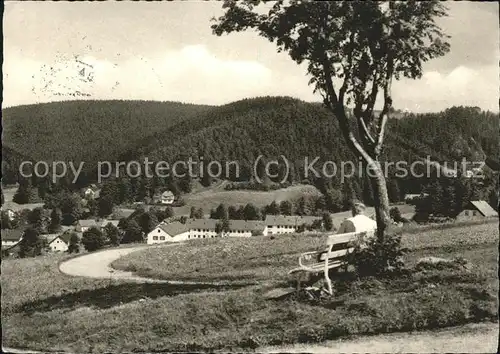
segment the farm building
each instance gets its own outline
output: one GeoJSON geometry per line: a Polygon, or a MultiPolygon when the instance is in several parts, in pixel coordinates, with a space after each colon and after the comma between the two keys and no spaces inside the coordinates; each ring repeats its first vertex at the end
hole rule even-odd
{"type": "Polygon", "coordinates": [[[217,225],[221,221],[214,219],[188,219],[184,225],[178,221],[168,223],[164,221],[160,224],[147,235],[147,244],[153,244],[165,242],[175,242],[193,239],[201,239],[219,237],[250,237],[253,235],[270,235],[290,233],[296,232],[298,227],[305,224],[309,225],[322,218],[311,216],[288,216],[274,215],[267,217],[265,221],[255,220],[229,220],[229,231],[217,232],[217,225]]]}
{"type": "Polygon", "coordinates": [[[167,242],[175,242],[187,240],[189,235],[189,230],[187,225],[177,221],[168,224],[166,223],[161,223],[147,235],[147,244],[153,244],[167,242]]]}
{"type": "Polygon", "coordinates": [[[470,201],[461,213],[457,217],[457,219],[464,220],[474,218],[494,217],[498,217],[498,212],[493,209],[486,201],[483,200],[479,201],[470,201]]]}
{"type": "Polygon", "coordinates": [[[229,231],[219,233],[216,231],[218,220],[212,219],[190,219],[184,224],[178,221],[168,223],[162,222],[153,230],[147,236],[147,244],[153,244],[167,242],[176,242],[191,239],[201,239],[219,237],[249,237],[256,233],[262,233],[265,224],[261,221],[255,221],[233,220],[229,221],[229,231]]]}
{"type": "Polygon", "coordinates": [[[304,224],[309,225],[317,220],[321,220],[321,217],[307,216],[295,216],[273,215],[267,215],[265,221],[264,220],[265,226],[263,233],[265,235],[283,234],[288,233],[292,233],[296,232],[299,227],[304,224]]]}

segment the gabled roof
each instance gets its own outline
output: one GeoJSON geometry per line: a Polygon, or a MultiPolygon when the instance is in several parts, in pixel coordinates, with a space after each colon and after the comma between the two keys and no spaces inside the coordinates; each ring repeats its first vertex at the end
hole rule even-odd
{"type": "Polygon", "coordinates": [[[63,240],[65,243],[69,244],[71,237],[72,233],[68,232],[65,232],[60,235],[59,234],[59,238],[63,240]]]}
{"type": "Polygon", "coordinates": [[[184,224],[178,221],[173,222],[168,224],[164,223],[159,224],[158,227],[169,235],[171,236],[175,236],[185,232],[189,231],[189,228],[184,224]]]}
{"type": "Polygon", "coordinates": [[[296,216],[274,215],[267,215],[265,221],[265,225],[273,225],[294,226],[298,226],[304,224],[311,223],[316,220],[321,219],[321,217],[309,216],[296,216]]]}
{"type": "Polygon", "coordinates": [[[100,225],[103,227],[109,224],[110,222],[113,226],[118,227],[119,221],[120,220],[112,220],[104,219],[100,221],[100,225]]]}
{"type": "Polygon", "coordinates": [[[187,227],[191,229],[209,229],[213,230],[216,228],[216,224],[220,221],[219,220],[213,219],[189,219],[186,223],[187,227]]]}
{"type": "Polygon", "coordinates": [[[20,241],[21,238],[24,232],[24,229],[18,229],[3,229],[1,232],[1,240],[4,241],[20,241]]]}
{"type": "Polygon", "coordinates": [[[232,230],[254,231],[260,231],[264,229],[265,225],[263,221],[255,220],[230,220],[229,225],[229,229],[232,230]]]}
{"type": "Polygon", "coordinates": [[[95,226],[95,227],[99,226],[98,222],[94,219],[81,219],[83,220],[78,220],[77,225],[81,226],[82,227],[91,227],[95,226]]]}
{"type": "Polygon", "coordinates": [[[59,239],[66,243],[67,244],[69,244],[70,236],[71,238],[70,233],[61,233],[63,234],[52,235],[54,237],[49,238],[51,235],[46,235],[49,236],[47,239],[49,245],[58,239],[59,239]]]}
{"type": "Polygon", "coordinates": [[[482,200],[478,201],[471,201],[470,204],[472,204],[482,215],[486,217],[491,216],[498,216],[498,214],[486,201],[482,200]]]}

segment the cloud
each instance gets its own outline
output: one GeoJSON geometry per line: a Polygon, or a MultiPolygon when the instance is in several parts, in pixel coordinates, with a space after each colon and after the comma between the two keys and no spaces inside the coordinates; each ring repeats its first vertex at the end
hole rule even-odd
{"type": "Polygon", "coordinates": [[[142,57],[135,57],[116,63],[90,56],[74,57],[58,55],[52,63],[44,63],[24,58],[18,53],[10,53],[4,67],[4,102],[6,106],[27,103],[83,98],[109,99],[113,98],[132,99],[165,100],[215,104],[220,104],[250,96],[256,96],[262,94],[262,89],[272,81],[272,71],[255,61],[226,60],[211,54],[204,45],[191,45],[176,51],[169,51],[160,56],[150,58],[142,57]]]}
{"type": "MultiPolygon", "coordinates": [[[[320,101],[322,96],[312,93],[313,88],[307,85],[308,79],[305,74],[305,68],[294,65],[288,70],[272,70],[257,61],[229,60],[214,55],[204,45],[192,45],[164,52],[160,55],[147,57],[133,57],[116,62],[89,55],[78,57],[58,54],[49,64],[22,56],[22,51],[14,50],[7,53],[4,64],[4,106],[72,99],[136,99],[189,102],[203,104],[222,104],[243,98],[267,95],[284,95],[296,97],[308,101],[320,101]]],[[[396,81],[393,86],[394,106],[400,109],[408,109],[413,112],[438,111],[454,105],[469,105],[498,111],[498,66],[473,67],[459,66],[447,73],[428,69],[420,80],[406,80],[396,81]]],[[[382,105],[379,99],[377,109],[382,105]]]]}
{"type": "Polygon", "coordinates": [[[412,111],[420,112],[423,111],[439,111],[454,105],[478,106],[484,109],[488,109],[494,111],[498,111],[498,80],[499,72],[497,66],[491,66],[477,67],[473,69],[465,66],[457,66],[447,74],[436,71],[427,71],[420,80],[403,80],[395,82],[393,90],[395,106],[402,109],[407,108],[412,111]]]}

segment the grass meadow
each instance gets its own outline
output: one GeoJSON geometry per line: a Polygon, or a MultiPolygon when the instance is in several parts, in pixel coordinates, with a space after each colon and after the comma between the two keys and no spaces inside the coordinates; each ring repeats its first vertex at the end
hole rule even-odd
{"type": "Polygon", "coordinates": [[[266,300],[263,294],[284,280],[285,272],[296,265],[298,253],[319,247],[323,241],[321,237],[310,235],[293,235],[274,238],[263,238],[206,240],[170,248],[160,248],[134,253],[115,262],[114,267],[126,268],[133,266],[140,272],[159,277],[183,279],[241,280],[256,281],[257,285],[226,284],[210,286],[126,283],[116,280],[97,280],[71,277],[58,273],[57,264],[65,255],[48,256],[32,259],[7,259],[2,262],[2,318],[4,346],[26,347],[36,350],[60,350],[91,353],[124,351],[128,352],[252,350],[271,345],[317,342],[351,335],[383,333],[450,326],[473,322],[496,321],[498,314],[498,269],[498,221],[490,223],[406,232],[402,238],[410,250],[406,258],[408,266],[412,267],[418,258],[425,256],[464,257],[473,265],[470,269],[449,269],[413,271],[407,275],[392,279],[348,278],[335,281],[336,295],[332,300],[306,301],[292,297],[284,300],[266,300]]]}
{"type": "Polygon", "coordinates": [[[221,202],[228,206],[232,205],[237,206],[245,205],[251,203],[260,208],[265,206],[275,201],[280,202],[284,200],[292,200],[302,196],[313,195],[321,195],[317,188],[311,185],[296,185],[276,190],[266,191],[242,190],[224,190],[224,183],[214,187],[197,190],[183,197],[186,206],[175,208],[176,215],[190,214],[189,213],[191,207],[202,208],[207,215],[211,209],[215,209],[221,202]]]}

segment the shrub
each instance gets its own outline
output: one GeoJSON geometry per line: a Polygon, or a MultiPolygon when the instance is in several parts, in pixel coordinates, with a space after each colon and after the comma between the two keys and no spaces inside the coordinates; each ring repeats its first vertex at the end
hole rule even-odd
{"type": "Polygon", "coordinates": [[[80,249],[80,240],[77,234],[71,231],[70,236],[68,250],[69,253],[79,253],[80,249]]]}
{"type": "Polygon", "coordinates": [[[353,251],[349,256],[348,262],[354,266],[358,276],[379,276],[403,272],[404,266],[403,256],[408,250],[401,246],[401,234],[393,234],[387,235],[381,240],[377,237],[370,238],[364,243],[360,243],[356,244],[353,251]]]}
{"type": "Polygon", "coordinates": [[[395,222],[403,222],[403,219],[400,211],[398,207],[394,207],[390,209],[390,215],[391,219],[395,222]]]}
{"type": "Polygon", "coordinates": [[[91,227],[90,229],[84,232],[82,238],[81,242],[86,250],[90,252],[100,249],[105,245],[105,237],[100,229],[99,229],[95,227],[91,227]]]}

